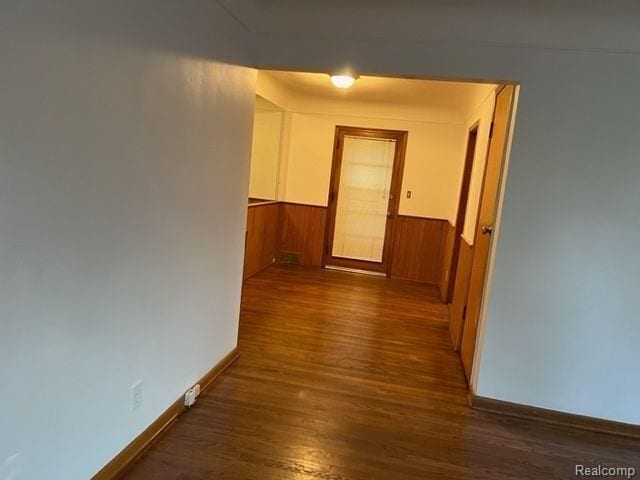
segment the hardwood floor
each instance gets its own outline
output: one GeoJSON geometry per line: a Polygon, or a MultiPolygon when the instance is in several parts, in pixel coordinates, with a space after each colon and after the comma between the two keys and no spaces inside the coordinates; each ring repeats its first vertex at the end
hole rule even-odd
{"type": "Polygon", "coordinates": [[[256,479],[260,480],[433,479],[574,479],[575,464],[639,465],[640,441],[581,431],[475,411],[467,406],[464,374],[449,337],[447,308],[440,302],[438,288],[402,281],[303,267],[273,265],[245,282],[239,340],[240,358],[188,412],[148,450],[126,475],[126,479],[256,479]]]}

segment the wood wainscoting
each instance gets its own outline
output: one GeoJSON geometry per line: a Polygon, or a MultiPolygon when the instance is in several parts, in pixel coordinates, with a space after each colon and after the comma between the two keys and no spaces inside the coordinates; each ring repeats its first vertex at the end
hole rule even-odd
{"type": "Polygon", "coordinates": [[[402,215],[398,215],[395,220],[395,229],[392,241],[392,255],[390,275],[393,278],[403,279],[437,285],[439,281],[443,238],[443,233],[448,224],[448,220],[402,215]]]}
{"type": "MultiPolygon", "coordinates": [[[[287,202],[269,202],[249,206],[247,220],[247,234],[244,273],[245,279],[282,258],[284,254],[295,254],[295,262],[301,265],[321,267],[322,263],[327,217],[327,207],[287,202]]],[[[392,239],[390,277],[408,280],[440,286],[440,292],[446,283],[446,279],[451,261],[452,227],[448,220],[402,215],[397,215],[392,239]]]]}
{"type": "Polygon", "coordinates": [[[444,303],[449,303],[450,299],[451,299],[449,289],[449,280],[450,276],[454,250],[455,236],[456,229],[448,220],[443,228],[442,237],[442,243],[439,270],[439,279],[438,284],[441,296],[444,303]]]}
{"type": "Polygon", "coordinates": [[[243,275],[245,279],[256,273],[275,262],[278,257],[278,231],[280,208],[279,202],[266,202],[257,204],[250,204],[248,209],[247,218],[244,271],[243,275]]]}
{"type": "Polygon", "coordinates": [[[321,267],[322,263],[326,221],[327,217],[327,207],[301,204],[288,202],[281,202],[280,207],[279,234],[279,252],[289,252],[298,254],[298,261],[300,265],[321,267]]]}
{"type": "Polygon", "coordinates": [[[460,348],[464,323],[464,317],[470,278],[471,270],[473,262],[473,246],[468,244],[465,239],[461,237],[459,257],[457,268],[456,278],[450,311],[450,331],[454,348],[457,352],[460,348]]]}

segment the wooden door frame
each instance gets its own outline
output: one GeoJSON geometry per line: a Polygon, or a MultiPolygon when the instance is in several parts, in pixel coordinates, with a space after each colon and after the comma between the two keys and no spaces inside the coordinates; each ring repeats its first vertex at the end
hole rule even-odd
{"type": "MultiPolygon", "coordinates": [[[[486,315],[486,303],[491,287],[496,247],[497,247],[504,197],[506,180],[510,157],[511,147],[514,132],[516,112],[519,94],[519,83],[502,83],[495,90],[495,99],[506,86],[513,86],[514,89],[510,104],[504,145],[502,151],[498,183],[493,215],[492,231],[485,271],[479,313],[476,328],[476,334],[470,374],[467,380],[470,394],[475,396],[475,387],[478,377],[478,360],[482,353],[486,315]]],[[[474,245],[472,260],[476,253],[476,238],[480,221],[480,213],[485,186],[486,166],[485,166],[480,193],[477,215],[474,230],[474,245]]],[[[487,150],[487,162],[492,139],[491,133],[487,150]]]]}
{"type": "Polygon", "coordinates": [[[390,276],[394,233],[402,186],[408,131],[368,128],[337,125],[335,130],[327,214],[323,252],[322,267],[329,265],[359,270],[375,271],[390,276]],[[390,192],[393,197],[389,199],[388,212],[390,214],[387,218],[382,260],[377,268],[375,266],[377,262],[372,262],[343,258],[332,257],[336,212],[345,135],[357,136],[366,138],[387,139],[396,140],[396,145],[394,156],[390,192]]]}
{"type": "Polygon", "coordinates": [[[462,237],[468,204],[472,173],[474,165],[480,121],[478,120],[468,129],[463,173],[458,202],[458,206],[454,231],[454,241],[447,285],[447,293],[445,303],[451,303],[452,301],[455,289],[462,237]],[[470,145],[473,139],[473,146],[470,145]]]}

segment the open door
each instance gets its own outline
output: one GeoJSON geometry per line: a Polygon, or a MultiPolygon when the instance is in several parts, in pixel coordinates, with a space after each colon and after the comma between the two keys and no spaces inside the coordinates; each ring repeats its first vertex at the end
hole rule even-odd
{"type": "Polygon", "coordinates": [[[392,233],[397,213],[407,132],[399,131],[355,128],[337,126],[336,132],[329,201],[323,266],[346,268],[388,274],[392,233]]]}
{"type": "Polygon", "coordinates": [[[476,344],[478,326],[485,283],[486,273],[496,208],[496,204],[510,127],[515,88],[511,85],[505,85],[497,94],[489,150],[484,175],[474,242],[474,252],[467,299],[461,347],[461,357],[467,380],[470,381],[476,344]]]}

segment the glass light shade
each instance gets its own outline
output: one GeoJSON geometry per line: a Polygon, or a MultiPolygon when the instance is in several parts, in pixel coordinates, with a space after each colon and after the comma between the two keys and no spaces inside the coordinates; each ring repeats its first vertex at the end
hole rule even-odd
{"type": "Polygon", "coordinates": [[[350,75],[331,75],[330,77],[332,84],[338,88],[345,89],[350,87],[356,82],[356,78],[350,75]]]}

